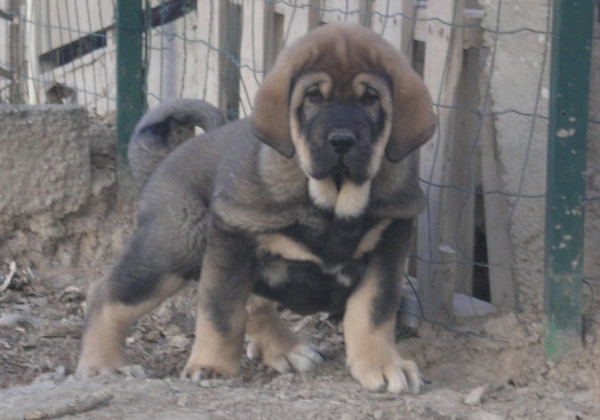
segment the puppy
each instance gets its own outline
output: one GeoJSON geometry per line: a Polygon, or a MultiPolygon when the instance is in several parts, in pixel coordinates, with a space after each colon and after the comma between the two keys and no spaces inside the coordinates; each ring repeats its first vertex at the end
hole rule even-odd
{"type": "MultiPolygon", "coordinates": [[[[138,227],[109,276],[92,287],[88,297],[88,314],[77,374],[86,377],[113,370],[125,364],[124,343],[129,327],[141,316],[194,280],[199,280],[195,342],[181,377],[193,380],[239,374],[245,333],[250,337],[246,354],[281,372],[310,370],[323,361],[321,355],[308,344],[299,340],[277,315],[275,300],[300,313],[323,311],[342,315],[347,361],[352,375],[369,391],[418,392],[423,384],[416,363],[402,358],[396,350],[394,335],[396,314],[401,296],[400,280],[414,220],[426,203],[418,184],[418,148],[434,133],[435,119],[428,90],[406,60],[391,44],[367,28],[352,24],[331,24],[315,29],[283,51],[256,94],[253,116],[213,129],[178,146],[154,170],[139,171],[138,183],[145,184],[139,200],[138,227]]],[[[131,144],[153,147],[138,134],[153,130],[142,122],[131,144]]],[[[164,109],[158,114],[152,110],[146,120],[169,119],[164,109]]],[[[132,148],[131,162],[147,169],[135,159],[145,160],[132,148]]]]}

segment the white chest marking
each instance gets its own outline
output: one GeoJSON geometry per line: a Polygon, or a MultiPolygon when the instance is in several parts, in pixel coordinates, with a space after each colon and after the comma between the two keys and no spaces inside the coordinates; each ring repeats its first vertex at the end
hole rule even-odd
{"type": "Polygon", "coordinates": [[[359,186],[347,180],[342,185],[341,190],[337,190],[335,183],[331,177],[320,180],[310,178],[308,184],[309,194],[314,204],[321,208],[329,210],[333,210],[336,216],[342,218],[347,218],[360,216],[366,209],[369,203],[371,182],[367,181],[359,186]]]}

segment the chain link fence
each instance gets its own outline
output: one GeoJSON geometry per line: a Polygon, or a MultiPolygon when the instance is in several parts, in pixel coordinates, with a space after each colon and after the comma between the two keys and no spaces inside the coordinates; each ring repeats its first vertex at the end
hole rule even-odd
{"type": "MultiPolygon", "coordinates": [[[[478,0],[145,0],[140,15],[144,46],[143,72],[147,107],[170,98],[202,98],[218,106],[230,120],[250,115],[255,91],[280,50],[315,26],[340,21],[352,21],[371,27],[409,56],[431,91],[440,123],[435,136],[421,151],[421,181],[430,203],[421,217],[406,277],[418,280],[419,309],[427,320],[450,325],[456,315],[479,315],[498,310],[542,312],[544,288],[546,186],[549,111],[551,92],[550,73],[553,0],[478,0]]],[[[0,102],[5,103],[74,103],[86,106],[90,112],[106,117],[117,112],[116,5],[114,0],[4,0],[0,2],[0,30],[5,40],[0,47],[0,102]]],[[[584,201],[586,217],[585,256],[586,311],[591,308],[593,292],[600,280],[600,141],[600,30],[597,23],[594,30],[588,125],[587,190],[584,201]]]]}

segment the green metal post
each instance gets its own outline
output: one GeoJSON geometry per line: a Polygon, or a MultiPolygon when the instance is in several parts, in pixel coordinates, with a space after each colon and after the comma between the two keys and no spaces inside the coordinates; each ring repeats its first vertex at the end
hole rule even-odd
{"type": "Polygon", "coordinates": [[[582,339],[583,265],[585,181],[589,86],[594,8],[594,0],[554,0],[553,16],[549,122],[546,221],[545,233],[546,245],[544,305],[546,317],[545,347],[548,358],[555,359],[581,347],[582,339]]]}
{"type": "Polygon", "coordinates": [[[143,17],[142,0],[118,0],[116,5],[117,37],[117,175],[119,183],[119,199],[126,199],[135,195],[136,191],[127,163],[127,148],[136,124],[142,116],[144,111],[144,81],[142,53],[143,49],[143,17]]]}

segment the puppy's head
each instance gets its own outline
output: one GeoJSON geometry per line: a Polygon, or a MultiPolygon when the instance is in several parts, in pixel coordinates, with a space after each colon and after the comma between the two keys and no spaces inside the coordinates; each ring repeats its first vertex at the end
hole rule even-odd
{"type": "Polygon", "coordinates": [[[400,52],[373,31],[355,24],[330,24],[313,30],[283,51],[262,84],[255,99],[253,118],[253,129],[258,138],[289,158],[297,153],[300,164],[307,176],[317,179],[342,177],[360,185],[376,175],[384,155],[392,162],[398,162],[420,146],[433,134],[435,123],[431,99],[425,85],[400,52]]]}

